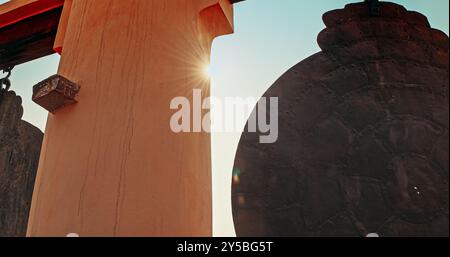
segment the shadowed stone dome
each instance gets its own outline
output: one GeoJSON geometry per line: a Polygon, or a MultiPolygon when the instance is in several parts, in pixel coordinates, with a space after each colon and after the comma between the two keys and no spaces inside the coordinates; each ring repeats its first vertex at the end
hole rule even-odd
{"type": "Polygon", "coordinates": [[[4,93],[0,98],[0,237],[22,237],[26,235],[29,213],[41,148],[43,138],[43,134],[39,129],[25,121],[21,120],[23,114],[22,101],[12,90],[4,93]]]}
{"type": "Polygon", "coordinates": [[[370,233],[386,236],[449,236],[448,175],[449,171],[448,100],[449,75],[448,56],[448,36],[430,27],[426,17],[396,4],[381,2],[381,17],[370,17],[366,3],[350,4],[343,9],[326,13],[323,18],[327,28],[317,37],[322,51],[304,60],[289,70],[265,93],[264,97],[279,97],[279,138],[275,144],[259,144],[259,134],[243,132],[235,161],[235,176],[232,191],[234,223],[238,236],[365,236],[370,233]]]}

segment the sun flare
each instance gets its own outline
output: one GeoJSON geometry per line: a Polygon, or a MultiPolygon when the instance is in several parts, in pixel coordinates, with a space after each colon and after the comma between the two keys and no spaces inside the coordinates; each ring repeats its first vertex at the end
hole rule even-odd
{"type": "Polygon", "coordinates": [[[213,74],[212,73],[211,65],[210,64],[206,64],[205,66],[204,64],[203,71],[203,75],[207,78],[211,78],[213,74]]]}

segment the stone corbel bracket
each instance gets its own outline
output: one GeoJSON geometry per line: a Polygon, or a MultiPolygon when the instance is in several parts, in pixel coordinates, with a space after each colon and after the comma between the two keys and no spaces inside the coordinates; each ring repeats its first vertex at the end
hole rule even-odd
{"type": "Polygon", "coordinates": [[[33,95],[32,100],[39,105],[51,113],[55,113],[59,109],[67,105],[73,104],[77,102],[76,97],[81,88],[78,85],[63,77],[59,75],[53,75],[47,79],[37,84],[33,88],[33,95]]]}

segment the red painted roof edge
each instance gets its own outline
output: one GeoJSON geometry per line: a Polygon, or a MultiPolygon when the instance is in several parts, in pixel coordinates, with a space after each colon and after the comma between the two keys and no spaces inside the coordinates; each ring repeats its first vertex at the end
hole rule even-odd
{"type": "Polygon", "coordinates": [[[39,0],[20,7],[9,12],[3,13],[5,14],[0,14],[0,28],[2,28],[16,23],[28,18],[54,9],[63,6],[65,0],[39,0]]]}

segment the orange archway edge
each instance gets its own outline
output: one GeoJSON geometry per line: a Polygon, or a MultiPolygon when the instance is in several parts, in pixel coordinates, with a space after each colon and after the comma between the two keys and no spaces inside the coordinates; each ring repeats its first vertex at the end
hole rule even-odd
{"type": "Polygon", "coordinates": [[[43,13],[60,7],[64,5],[64,0],[13,0],[1,5],[0,6],[0,28],[12,25],[23,20],[43,13]]]}

